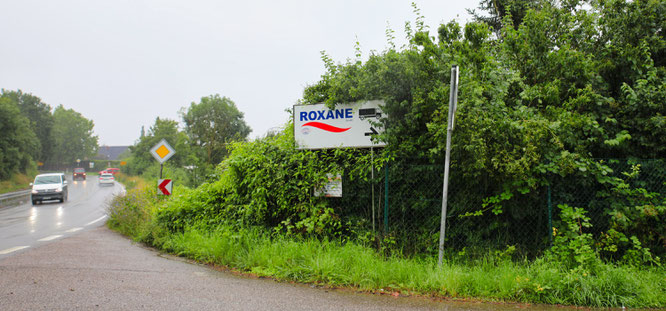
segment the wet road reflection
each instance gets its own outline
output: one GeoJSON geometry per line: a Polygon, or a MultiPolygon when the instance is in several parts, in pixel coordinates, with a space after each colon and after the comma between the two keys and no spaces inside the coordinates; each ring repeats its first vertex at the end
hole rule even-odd
{"type": "MultiPolygon", "coordinates": [[[[43,202],[42,204],[32,205],[29,196],[10,202],[2,202],[4,206],[0,206],[0,259],[20,250],[8,251],[17,248],[21,250],[49,241],[48,237],[72,234],[78,230],[70,231],[74,228],[83,228],[87,226],[92,226],[91,222],[105,216],[108,203],[114,195],[124,191],[121,185],[116,183],[113,187],[100,187],[95,179],[83,181],[69,181],[68,200],[62,203],[56,200],[43,202]]],[[[99,221],[93,225],[101,225],[103,221],[99,221]]]]}

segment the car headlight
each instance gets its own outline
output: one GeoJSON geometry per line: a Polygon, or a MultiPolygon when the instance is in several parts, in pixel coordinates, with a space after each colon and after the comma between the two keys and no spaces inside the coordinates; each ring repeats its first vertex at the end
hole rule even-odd
{"type": "Polygon", "coordinates": [[[36,190],[32,190],[31,193],[34,194],[38,194],[38,191],[36,190]]]}
{"type": "Polygon", "coordinates": [[[62,192],[63,189],[61,188],[63,187],[59,187],[55,189],[55,192],[62,192]]]}

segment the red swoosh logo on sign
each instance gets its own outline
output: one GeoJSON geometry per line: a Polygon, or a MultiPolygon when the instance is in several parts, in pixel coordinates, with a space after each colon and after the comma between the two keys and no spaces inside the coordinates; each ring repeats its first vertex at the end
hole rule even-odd
{"type": "Polygon", "coordinates": [[[346,128],[341,128],[322,123],[318,122],[309,122],[302,125],[303,126],[310,126],[318,128],[326,131],[333,132],[337,133],[344,132],[350,129],[352,127],[346,128]]]}

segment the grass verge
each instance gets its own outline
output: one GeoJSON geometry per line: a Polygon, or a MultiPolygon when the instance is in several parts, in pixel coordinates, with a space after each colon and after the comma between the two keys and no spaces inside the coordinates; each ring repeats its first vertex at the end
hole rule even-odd
{"type": "Polygon", "coordinates": [[[31,174],[14,174],[9,180],[0,181],[0,194],[2,194],[21,190],[25,190],[30,188],[29,184],[34,180],[34,176],[38,174],[36,172],[31,174]]]}
{"type": "Polygon", "coordinates": [[[663,267],[638,267],[604,264],[593,273],[565,268],[558,263],[541,258],[535,260],[515,262],[493,254],[477,260],[447,260],[441,269],[437,267],[435,258],[409,258],[383,256],[371,248],[354,243],[343,243],[313,239],[297,239],[281,236],[272,236],[257,228],[239,229],[221,225],[215,227],[191,226],[179,233],[168,232],[153,220],[154,211],[160,208],[160,200],[153,187],[130,189],[126,196],[115,198],[110,210],[110,227],[135,239],[171,253],[247,273],[284,280],[352,288],[365,291],[379,291],[440,297],[471,298],[484,300],[573,305],[580,306],[666,308],[666,273],[663,267]]]}
{"type": "Polygon", "coordinates": [[[204,262],[233,268],[241,271],[283,280],[347,287],[368,291],[385,291],[432,296],[483,299],[488,300],[607,307],[666,307],[666,278],[663,270],[651,269],[639,269],[635,267],[606,265],[595,275],[589,275],[563,269],[545,260],[514,262],[490,257],[466,263],[446,262],[440,270],[434,258],[412,258],[384,257],[369,248],[351,243],[341,244],[336,242],[313,240],[299,241],[283,237],[271,238],[257,230],[235,230],[230,227],[220,226],[213,229],[189,228],[182,233],[167,235],[159,245],[161,249],[204,262]]]}

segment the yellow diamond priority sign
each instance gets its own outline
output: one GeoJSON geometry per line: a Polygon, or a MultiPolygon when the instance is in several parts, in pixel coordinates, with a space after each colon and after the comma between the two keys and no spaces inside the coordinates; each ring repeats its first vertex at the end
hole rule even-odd
{"type": "Polygon", "coordinates": [[[175,150],[171,147],[165,139],[163,139],[151,149],[150,152],[157,161],[161,164],[162,164],[175,154],[175,150]]]}

